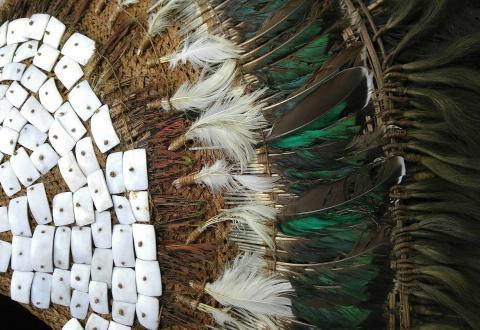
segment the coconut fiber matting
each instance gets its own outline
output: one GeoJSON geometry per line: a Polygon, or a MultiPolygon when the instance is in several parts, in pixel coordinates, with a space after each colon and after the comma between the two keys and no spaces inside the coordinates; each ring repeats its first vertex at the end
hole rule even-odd
{"type": "MultiPolygon", "coordinates": [[[[100,1],[26,1],[7,1],[2,10],[2,21],[29,16],[33,13],[47,13],[55,16],[67,25],[67,30],[63,38],[62,43],[75,31],[85,34],[96,42],[96,53],[85,69],[86,77],[103,103],[109,105],[113,123],[121,142],[113,151],[146,147],[149,172],[149,186],[152,222],[156,229],[158,258],[161,266],[164,293],[161,299],[161,328],[180,327],[194,328],[196,324],[206,324],[210,322],[206,314],[193,312],[175,301],[174,294],[190,292],[188,280],[203,282],[216,276],[224,262],[231,257],[233,248],[227,241],[225,228],[222,224],[214,231],[202,236],[195,244],[185,245],[186,238],[198,221],[211,217],[222,204],[221,200],[210,194],[207,190],[192,186],[177,190],[171,185],[174,179],[200,169],[202,162],[202,152],[191,153],[184,149],[174,152],[167,150],[170,141],[184,130],[187,121],[182,117],[175,117],[147,107],[147,103],[174,92],[182,82],[199,74],[187,65],[182,65],[173,70],[168,69],[168,64],[148,65],[161,55],[172,52],[179,44],[174,32],[176,27],[169,28],[168,32],[152,41],[154,46],[147,49],[141,57],[136,54],[139,44],[145,33],[147,1],[142,1],[127,12],[122,12],[114,25],[110,29],[108,20],[117,7],[115,1],[108,1],[105,10],[96,15],[96,7],[100,1]]],[[[54,329],[60,329],[70,318],[69,308],[55,305],[45,311],[28,305],[26,308],[54,329]]],[[[54,195],[68,190],[57,167],[42,178],[50,201],[54,195]]],[[[12,271],[0,275],[0,293],[9,296],[12,271]]],[[[95,150],[102,169],[105,165],[105,155],[95,150]]],[[[1,192],[0,205],[8,205],[9,198],[1,192]]],[[[0,239],[11,242],[11,234],[0,234],[0,239]]],[[[111,223],[117,223],[113,211],[111,223]]],[[[24,189],[14,197],[26,194],[24,189]]]]}

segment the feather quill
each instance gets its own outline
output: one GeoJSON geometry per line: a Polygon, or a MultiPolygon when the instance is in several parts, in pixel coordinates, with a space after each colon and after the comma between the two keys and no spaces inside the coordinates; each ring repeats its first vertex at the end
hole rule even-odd
{"type": "Polygon", "coordinates": [[[164,110],[169,111],[173,109],[179,111],[197,111],[205,109],[219,99],[223,98],[230,89],[236,75],[236,62],[232,60],[228,60],[213,74],[203,80],[202,78],[195,84],[191,85],[187,82],[181,85],[175,94],[169,99],[162,99],[161,103],[164,110]]]}
{"type": "Polygon", "coordinates": [[[205,149],[221,149],[227,158],[238,163],[242,170],[246,167],[255,154],[253,146],[259,139],[258,130],[265,126],[265,121],[261,112],[263,105],[257,101],[265,91],[259,90],[249,94],[238,96],[229,95],[222,100],[218,100],[201,115],[198,120],[194,122],[184,135],[178,138],[170,144],[169,150],[177,150],[182,146],[185,141],[196,141],[205,149]]]}
{"type": "Polygon", "coordinates": [[[220,303],[220,304],[246,310],[256,315],[262,315],[288,318],[293,317],[292,311],[291,300],[288,296],[294,292],[291,283],[274,275],[268,275],[264,273],[258,265],[260,258],[252,254],[246,254],[236,258],[231,266],[225,270],[223,274],[219,279],[212,283],[207,283],[205,287],[205,291],[220,303]]]}
{"type": "Polygon", "coordinates": [[[239,321],[233,317],[228,313],[230,309],[220,309],[201,303],[197,307],[198,310],[209,314],[214,319],[216,323],[222,326],[231,326],[233,325],[235,329],[244,330],[248,329],[239,321]]]}
{"type": "MultiPolygon", "coordinates": [[[[225,160],[217,160],[212,166],[205,165],[201,171],[196,174],[192,177],[194,183],[208,187],[212,192],[216,192],[224,190],[231,192],[233,192],[249,190],[257,192],[272,192],[276,178],[264,176],[232,174],[232,168],[228,166],[225,160]]],[[[174,181],[174,186],[178,189],[191,182],[184,183],[188,180],[181,178],[174,181]]],[[[189,178],[189,176],[184,178],[189,178]]]]}
{"type": "Polygon", "coordinates": [[[169,62],[172,69],[179,63],[185,63],[190,62],[195,67],[201,67],[219,64],[229,59],[237,59],[242,52],[240,48],[228,40],[222,37],[216,36],[210,34],[192,41],[190,37],[186,38],[183,48],[180,52],[171,54],[161,58],[159,62],[164,63],[169,62]]]}
{"type": "Polygon", "coordinates": [[[160,7],[156,12],[152,12],[149,17],[148,24],[148,34],[152,37],[162,32],[168,27],[169,21],[173,16],[174,13],[178,11],[183,9],[189,2],[185,0],[170,0],[160,7]]]}

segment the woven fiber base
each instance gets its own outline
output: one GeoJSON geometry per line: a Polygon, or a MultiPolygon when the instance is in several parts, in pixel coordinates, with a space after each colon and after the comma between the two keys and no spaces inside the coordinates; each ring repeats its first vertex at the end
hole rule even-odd
{"type": "MultiPolygon", "coordinates": [[[[237,253],[227,238],[228,229],[223,224],[202,236],[196,244],[184,245],[185,240],[196,224],[216,214],[222,203],[221,199],[211,195],[206,190],[196,187],[188,187],[178,191],[170,185],[175,178],[198,170],[208,159],[208,155],[181,150],[177,152],[166,151],[171,139],[181,134],[188,125],[188,119],[148,109],[146,103],[173,93],[185,80],[193,80],[199,75],[189,66],[180,66],[172,72],[167,65],[146,66],[147,62],[173,51],[181,42],[175,36],[176,27],[170,27],[167,32],[153,39],[154,49],[150,46],[142,56],[136,56],[138,45],[145,33],[147,0],[142,1],[122,12],[113,28],[108,28],[109,17],[116,7],[116,1],[108,1],[105,10],[100,14],[94,13],[99,1],[72,0],[42,1],[11,0],[6,2],[1,12],[2,20],[28,16],[36,12],[45,12],[56,16],[68,26],[65,39],[76,30],[97,41],[97,55],[85,68],[88,79],[103,103],[109,105],[114,125],[121,139],[121,144],[111,151],[127,150],[138,147],[147,149],[152,215],[152,222],[156,228],[158,257],[162,273],[164,293],[160,300],[161,306],[160,328],[181,329],[199,329],[212,322],[206,315],[194,312],[175,302],[175,294],[185,294],[197,297],[187,283],[191,280],[203,283],[216,277],[226,261],[237,253]]],[[[24,306],[54,329],[60,329],[70,319],[69,308],[53,305],[47,311],[28,306],[24,306]]],[[[39,180],[45,184],[50,203],[55,194],[68,190],[57,167],[39,180]]],[[[0,275],[0,293],[9,296],[11,272],[0,275]]],[[[8,198],[0,192],[0,206],[8,205],[8,198]]],[[[105,164],[105,156],[97,152],[97,156],[103,169],[105,164]]],[[[11,242],[11,234],[1,234],[0,239],[11,242]]],[[[115,214],[112,212],[112,221],[116,223],[115,214]]],[[[24,190],[14,197],[26,194],[24,190]]],[[[133,328],[141,328],[136,322],[133,328]]],[[[204,297],[211,305],[216,304],[204,297]]]]}

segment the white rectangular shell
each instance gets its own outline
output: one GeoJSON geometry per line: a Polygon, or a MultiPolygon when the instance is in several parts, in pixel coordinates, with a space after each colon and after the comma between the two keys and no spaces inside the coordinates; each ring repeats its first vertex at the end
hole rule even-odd
{"type": "Polygon", "coordinates": [[[107,212],[95,212],[95,223],[91,224],[92,232],[92,236],[95,247],[100,248],[106,248],[111,249],[112,234],[112,230],[111,217],[110,212],[106,211],[107,212]]]}
{"type": "Polygon", "coordinates": [[[87,316],[88,309],[89,305],[89,298],[88,293],[79,291],[78,290],[74,290],[72,294],[70,305],[70,313],[72,317],[82,320],[86,318],[87,316]]]}
{"type": "Polygon", "coordinates": [[[30,272],[14,271],[12,275],[10,290],[10,298],[14,301],[24,304],[29,304],[30,300],[30,294],[34,273],[30,272]]]}
{"type": "Polygon", "coordinates": [[[75,192],[86,184],[87,182],[86,178],[80,168],[72,152],[68,152],[65,156],[61,157],[58,162],[59,169],[64,180],[71,192],[75,192]]]}
{"type": "Polygon", "coordinates": [[[131,326],[133,325],[133,323],[135,315],[135,304],[127,303],[114,300],[112,306],[112,318],[114,321],[124,325],[131,326]]]}
{"type": "Polygon", "coordinates": [[[8,128],[12,129],[17,132],[20,132],[23,127],[27,122],[27,120],[16,108],[12,108],[5,118],[3,125],[4,128],[8,128]]]}
{"type": "Polygon", "coordinates": [[[108,330],[109,322],[109,321],[95,314],[96,313],[91,313],[87,321],[85,328],[85,330],[108,330]]]}
{"type": "Polygon", "coordinates": [[[60,54],[59,50],[50,46],[46,44],[42,44],[38,50],[33,60],[33,64],[39,68],[43,69],[44,71],[51,72],[60,54]]]}
{"type": "Polygon", "coordinates": [[[160,267],[158,261],[145,261],[137,258],[135,267],[136,271],[136,280],[138,293],[148,296],[162,296],[162,287],[160,267]]]}
{"type": "Polygon", "coordinates": [[[109,314],[109,307],[108,288],[106,283],[94,281],[89,282],[89,290],[88,290],[90,301],[90,305],[93,311],[100,314],[109,314]]]}
{"type": "Polygon", "coordinates": [[[29,187],[27,190],[27,197],[30,210],[33,217],[37,223],[43,225],[52,222],[52,217],[44,184],[43,183],[39,183],[29,187]]]}
{"type": "Polygon", "coordinates": [[[81,67],[78,63],[67,56],[63,56],[57,64],[54,69],[54,71],[57,77],[67,90],[70,90],[84,75],[83,71],[81,67]]]}
{"type": "Polygon", "coordinates": [[[47,80],[48,76],[35,66],[34,65],[30,65],[25,71],[23,77],[22,75],[21,83],[23,86],[29,90],[34,93],[37,93],[46,80],[47,80]]]}
{"type": "Polygon", "coordinates": [[[23,105],[21,110],[21,114],[34,126],[38,129],[43,132],[47,132],[50,128],[54,120],[52,116],[41,104],[34,96],[30,96],[23,105]]]}
{"type": "MultiPolygon", "coordinates": [[[[4,121],[5,118],[10,111],[13,107],[13,105],[8,100],[5,96],[2,96],[1,100],[0,98],[0,123],[4,121]]],[[[2,86],[2,93],[5,86],[5,85],[0,85],[1,86],[2,86]]],[[[5,94],[7,90],[8,90],[9,86],[6,86],[7,89],[5,90],[5,94]]]]}
{"type": "Polygon", "coordinates": [[[11,229],[12,235],[28,237],[32,237],[32,234],[28,218],[28,201],[26,196],[21,196],[14,199],[11,199],[8,206],[8,214],[9,224],[11,229]]]}
{"type": "Polygon", "coordinates": [[[5,153],[3,154],[11,155],[13,154],[19,137],[19,133],[16,131],[10,128],[5,127],[1,127],[0,130],[0,152],[5,153]]]}
{"type": "Polygon", "coordinates": [[[83,226],[91,224],[95,221],[95,216],[92,197],[91,196],[88,187],[84,187],[77,190],[73,195],[73,200],[75,220],[78,226],[83,226]]]}
{"type": "Polygon", "coordinates": [[[61,125],[57,119],[52,124],[48,133],[50,143],[54,148],[59,155],[63,156],[70,152],[75,146],[75,141],[61,125]]]}
{"type": "Polygon", "coordinates": [[[15,174],[24,187],[28,187],[34,183],[40,176],[40,174],[34,165],[29,156],[23,147],[19,147],[14,153],[10,159],[11,166],[15,174]]]}
{"type": "Polygon", "coordinates": [[[90,282],[91,266],[83,264],[73,264],[71,270],[70,275],[70,284],[73,289],[88,293],[89,283],[90,282]]]}
{"type": "Polygon", "coordinates": [[[26,27],[24,36],[27,38],[37,40],[41,40],[43,37],[48,23],[50,19],[50,15],[41,13],[36,13],[31,16],[26,27]]]}
{"type": "Polygon", "coordinates": [[[148,191],[131,191],[129,194],[129,200],[131,205],[132,211],[137,222],[150,222],[149,200],[149,196],[148,191]]]}
{"type": "Polygon", "coordinates": [[[135,218],[133,213],[131,207],[129,200],[127,198],[123,196],[113,195],[112,198],[116,216],[119,223],[122,224],[127,225],[131,224],[135,222],[135,218]]]}
{"type": "Polygon", "coordinates": [[[73,203],[73,192],[64,192],[58,194],[53,197],[52,203],[52,207],[53,219],[56,226],[63,226],[71,224],[75,222],[74,216],[73,203]]]}
{"type": "Polygon", "coordinates": [[[13,20],[8,24],[7,35],[7,44],[9,45],[18,43],[23,42],[28,40],[25,36],[25,34],[29,20],[28,18],[19,18],[14,20],[13,20]]]}
{"type": "Polygon", "coordinates": [[[11,62],[12,62],[16,48],[17,48],[17,44],[13,44],[2,47],[0,50],[0,67],[4,67],[7,64],[11,62]]]}
{"type": "Polygon", "coordinates": [[[37,51],[39,43],[38,41],[31,40],[21,44],[17,49],[13,58],[13,62],[21,62],[27,59],[34,57],[37,51]]]}
{"type": "Polygon", "coordinates": [[[50,78],[40,87],[39,94],[40,103],[51,113],[53,113],[61,106],[63,102],[63,98],[58,89],[55,82],[55,78],[50,78]]]}
{"type": "Polygon", "coordinates": [[[58,164],[59,156],[51,146],[50,144],[44,143],[34,150],[30,156],[32,162],[36,168],[41,174],[45,175],[53,168],[58,164]]]}
{"type": "Polygon", "coordinates": [[[6,44],[7,40],[7,30],[9,22],[10,21],[6,21],[2,23],[0,27],[0,47],[2,47],[6,44]]]}
{"type": "Polygon", "coordinates": [[[114,225],[113,229],[112,240],[112,250],[114,262],[115,266],[120,267],[135,267],[135,261],[132,230],[131,226],[127,225],[114,225]]]}
{"type": "Polygon", "coordinates": [[[100,212],[104,211],[112,207],[113,203],[108,190],[103,172],[100,168],[98,170],[92,173],[87,177],[88,187],[94,203],[96,210],[100,212]]]}
{"type": "Polygon", "coordinates": [[[108,188],[111,194],[120,194],[125,192],[126,190],[123,177],[123,152],[115,152],[107,155],[106,166],[106,179],[108,188]]]}
{"type": "Polygon", "coordinates": [[[12,248],[11,243],[3,241],[0,241],[0,273],[4,273],[7,272],[11,257],[12,252],[12,248]]]}
{"type": "Polygon", "coordinates": [[[36,272],[33,279],[31,291],[31,299],[32,303],[36,308],[43,309],[47,309],[50,307],[52,278],[52,275],[47,273],[36,272]]]}
{"type": "Polygon", "coordinates": [[[32,239],[29,237],[13,236],[12,241],[12,247],[11,266],[13,270],[20,271],[31,271],[33,270],[31,262],[30,252],[31,248],[31,243],[32,239]]]}
{"type": "Polygon", "coordinates": [[[53,258],[55,267],[58,268],[68,270],[70,266],[70,257],[71,235],[71,228],[63,226],[61,227],[57,227],[56,229],[54,241],[54,254],[53,258]]]}
{"type": "Polygon", "coordinates": [[[2,81],[20,81],[24,71],[26,67],[26,65],[22,63],[13,63],[13,62],[5,65],[2,71],[1,78],[2,81]]]}
{"type": "Polygon", "coordinates": [[[7,161],[0,165],[0,184],[4,192],[9,198],[21,190],[20,184],[13,170],[9,161],[7,161]]]}
{"type": "Polygon", "coordinates": [[[137,303],[137,294],[135,278],[135,271],[130,268],[123,268],[115,267],[113,271],[112,280],[112,295],[114,300],[119,301],[130,303],[137,303]]]}
{"type": "Polygon", "coordinates": [[[95,50],[95,42],[91,39],[84,35],[76,32],[66,41],[62,49],[62,54],[68,56],[77,62],[85,66],[93,55],[95,50]]]}
{"type": "Polygon", "coordinates": [[[138,295],[138,300],[136,306],[136,312],[137,318],[140,324],[147,329],[154,330],[158,329],[160,320],[159,317],[159,299],[142,295],[138,295]]]}
{"type": "Polygon", "coordinates": [[[53,247],[54,241],[55,227],[51,226],[43,225],[38,225],[35,229],[33,235],[31,243],[31,249],[30,254],[32,267],[34,271],[41,272],[53,272],[53,247]]]}
{"type": "Polygon", "coordinates": [[[71,297],[70,274],[70,270],[56,269],[54,270],[52,280],[52,286],[51,299],[52,303],[68,307],[70,304],[71,297]]]}
{"type": "Polygon", "coordinates": [[[156,241],[155,234],[155,230],[153,225],[141,224],[133,224],[132,226],[134,242],[135,249],[135,253],[137,257],[143,260],[147,260],[153,261],[157,260],[156,241]]]}
{"type": "Polygon", "coordinates": [[[2,206],[1,208],[0,206],[0,233],[8,231],[10,231],[10,225],[8,219],[8,209],[6,206],[2,206]]]}
{"type": "Polygon", "coordinates": [[[74,110],[77,114],[83,121],[87,121],[101,105],[100,101],[92,89],[88,81],[84,80],[79,83],[72,89],[68,95],[68,99],[70,103],[74,110]]]}
{"type": "Polygon", "coordinates": [[[107,105],[103,105],[92,117],[91,122],[91,129],[92,135],[97,146],[100,151],[104,153],[110,150],[119,144],[120,140],[113,126],[110,115],[109,110],[107,105]]]}
{"type": "Polygon", "coordinates": [[[18,143],[24,147],[30,150],[34,150],[41,145],[47,140],[48,135],[45,133],[39,130],[34,126],[30,124],[26,124],[21,130],[18,140],[18,143]]]}
{"type": "MultiPolygon", "coordinates": [[[[27,90],[22,87],[17,81],[13,81],[9,87],[7,91],[6,96],[7,100],[14,106],[19,109],[23,104],[27,98],[29,94],[27,90]]],[[[1,50],[0,53],[1,55],[1,50]]]]}
{"type": "Polygon", "coordinates": [[[91,227],[73,227],[72,230],[71,243],[71,247],[73,262],[79,264],[91,264],[92,256],[91,227]]]}
{"type": "Polygon", "coordinates": [[[96,281],[106,283],[109,288],[111,287],[112,276],[113,268],[113,257],[111,249],[102,249],[96,248],[93,255],[92,259],[91,272],[91,277],[93,281],[96,281]]]}
{"type": "Polygon", "coordinates": [[[43,42],[57,49],[59,45],[63,35],[66,29],[66,26],[60,21],[56,18],[52,16],[49,21],[46,27],[45,33],[43,37],[43,42]]]}
{"type": "Polygon", "coordinates": [[[133,150],[125,151],[123,159],[123,175],[126,188],[129,191],[139,191],[148,190],[148,177],[147,166],[146,149],[135,149],[133,150]]]}
{"type": "Polygon", "coordinates": [[[65,102],[58,110],[55,114],[55,118],[59,121],[62,126],[75,141],[79,141],[87,132],[82,122],[75,112],[71,106],[69,102],[65,102]]]}
{"type": "Polygon", "coordinates": [[[83,173],[87,177],[94,172],[100,169],[100,167],[97,159],[95,153],[93,146],[92,139],[89,137],[85,137],[77,142],[75,149],[75,154],[79,165],[83,173]]]}

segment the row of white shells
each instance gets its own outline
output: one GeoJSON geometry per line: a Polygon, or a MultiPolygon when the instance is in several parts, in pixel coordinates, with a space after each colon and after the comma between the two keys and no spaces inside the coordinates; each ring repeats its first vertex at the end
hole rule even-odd
{"type": "Polygon", "coordinates": [[[0,165],[0,184],[6,196],[11,197],[21,190],[21,186],[27,187],[27,194],[10,200],[8,207],[0,207],[0,232],[11,231],[14,236],[11,243],[0,241],[0,272],[6,272],[10,263],[13,270],[11,285],[11,299],[45,309],[52,303],[70,307],[73,319],[65,325],[65,329],[83,329],[77,319],[86,319],[89,305],[94,312],[102,315],[111,313],[113,321],[109,322],[92,312],[85,329],[130,329],[136,314],[140,323],[147,329],[157,329],[159,324],[159,297],[162,293],[160,268],[157,260],[155,232],[153,225],[134,223],[150,221],[147,163],[145,149],[138,149],[108,154],[105,171],[101,169],[95,154],[93,142],[101,153],[106,153],[119,144],[120,140],[113,126],[108,106],[101,103],[87,80],[80,81],[84,75],[83,68],[94,54],[96,42],[79,33],[73,33],[59,50],[66,28],[59,20],[46,14],[35,14],[28,18],[20,18],[0,25],[0,81],[11,82],[0,87],[0,162],[7,154],[10,158],[0,165]],[[57,166],[70,191],[55,195],[50,207],[44,184],[34,182],[57,166]],[[68,92],[65,104],[57,84],[57,78],[68,92]],[[28,208],[37,225],[32,234],[28,216],[28,208]],[[111,213],[107,210],[113,207],[119,224],[112,226],[111,213]],[[84,124],[89,119],[92,138],[85,137],[87,130],[84,124]],[[113,300],[110,305],[108,292],[111,288],[113,300]],[[32,59],[30,65],[21,62],[32,59]],[[55,77],[49,77],[53,70],[55,77]],[[49,225],[52,221],[57,227],[49,225]]]}

